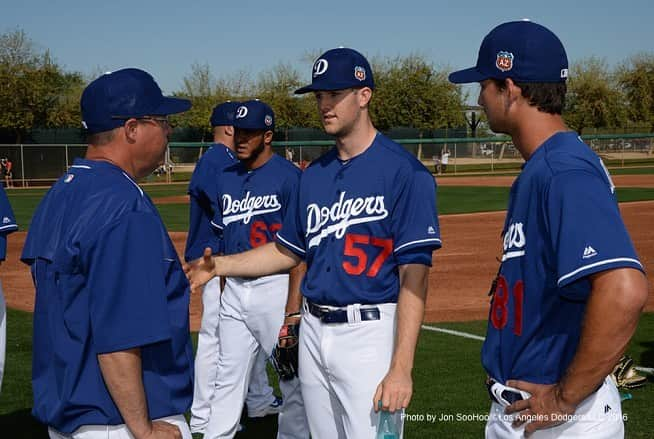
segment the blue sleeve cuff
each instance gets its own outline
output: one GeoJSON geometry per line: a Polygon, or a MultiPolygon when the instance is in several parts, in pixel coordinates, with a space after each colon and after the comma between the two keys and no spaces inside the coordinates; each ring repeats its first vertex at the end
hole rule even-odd
{"type": "Polygon", "coordinates": [[[431,267],[432,265],[432,253],[434,248],[430,246],[423,246],[419,247],[415,247],[408,249],[400,254],[401,255],[396,255],[396,258],[398,265],[414,264],[418,264],[425,265],[431,267]]]}

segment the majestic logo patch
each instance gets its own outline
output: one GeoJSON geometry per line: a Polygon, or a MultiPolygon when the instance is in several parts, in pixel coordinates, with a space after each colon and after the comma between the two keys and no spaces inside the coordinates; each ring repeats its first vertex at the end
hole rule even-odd
{"type": "Polygon", "coordinates": [[[328,67],[328,61],[324,59],[318,59],[315,63],[313,69],[313,77],[315,77],[323,74],[327,71],[328,67]]]}
{"type": "Polygon", "coordinates": [[[243,118],[248,114],[248,110],[246,106],[240,106],[236,111],[235,119],[239,119],[243,118]]]}
{"type": "Polygon", "coordinates": [[[266,115],[264,119],[264,122],[266,126],[271,126],[273,122],[273,120],[272,116],[268,115],[266,115]]]}
{"type": "Polygon", "coordinates": [[[337,239],[343,238],[348,227],[352,225],[372,222],[384,219],[389,215],[384,203],[384,196],[377,196],[350,198],[346,198],[346,191],[340,193],[339,199],[330,206],[320,206],[314,203],[307,205],[307,227],[306,236],[317,234],[309,240],[309,248],[319,245],[322,239],[333,233],[337,239]]]}
{"type": "Polygon", "coordinates": [[[277,198],[277,194],[252,196],[249,190],[241,200],[233,200],[229,194],[222,195],[223,211],[223,216],[222,221],[225,226],[233,222],[243,220],[243,224],[248,224],[253,216],[261,215],[278,211],[281,209],[281,205],[277,198]]]}
{"type": "Polygon", "coordinates": [[[65,178],[64,179],[64,183],[69,183],[74,179],[75,175],[73,174],[67,174],[65,178]]]}
{"type": "Polygon", "coordinates": [[[354,70],[354,75],[357,80],[362,81],[366,79],[366,69],[360,66],[356,66],[354,70]]]}
{"type": "Polygon", "coordinates": [[[436,232],[434,228],[435,227],[429,226],[428,229],[427,233],[430,234],[436,234],[436,232]]]}
{"type": "Polygon", "coordinates": [[[497,54],[496,61],[496,66],[499,70],[504,71],[510,71],[513,66],[514,55],[512,53],[505,51],[501,51],[497,54]]]}
{"type": "Polygon", "coordinates": [[[586,246],[583,253],[582,259],[586,259],[591,258],[598,255],[597,251],[591,246],[586,246]]]}
{"type": "Polygon", "coordinates": [[[5,216],[2,221],[4,225],[5,224],[8,224],[12,222],[10,218],[5,216]]]}
{"type": "Polygon", "coordinates": [[[504,252],[502,258],[502,262],[509,259],[524,256],[525,252],[524,248],[526,244],[526,237],[523,228],[523,223],[517,222],[510,225],[503,237],[503,248],[504,252]]]}
{"type": "Polygon", "coordinates": [[[562,78],[568,78],[568,70],[567,68],[565,69],[561,69],[560,76],[562,78]]]}

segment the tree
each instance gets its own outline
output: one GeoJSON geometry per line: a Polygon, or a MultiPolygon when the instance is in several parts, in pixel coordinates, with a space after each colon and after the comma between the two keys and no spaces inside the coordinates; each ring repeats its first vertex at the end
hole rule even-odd
{"type": "Polygon", "coordinates": [[[315,103],[312,96],[297,96],[292,93],[303,85],[298,71],[288,64],[280,63],[271,69],[260,74],[256,87],[256,96],[272,107],[276,118],[276,129],[282,129],[296,127],[319,127],[320,123],[315,108],[315,103]]]}
{"type": "Polygon", "coordinates": [[[586,128],[613,127],[624,126],[627,119],[626,108],[624,104],[624,97],[618,85],[615,75],[610,72],[605,61],[596,57],[590,57],[579,61],[572,66],[568,83],[567,105],[563,115],[567,124],[580,133],[586,128]]]}
{"type": "Polygon", "coordinates": [[[83,85],[83,79],[79,73],[66,73],[55,63],[47,50],[42,53],[37,52],[35,45],[22,30],[17,30],[0,35],[0,127],[14,132],[15,143],[20,143],[28,130],[38,126],[45,127],[80,126],[79,98],[83,85]]]}
{"type": "Polygon", "coordinates": [[[623,65],[618,68],[618,80],[626,97],[627,105],[627,113],[630,120],[636,123],[644,123],[650,126],[650,130],[654,130],[654,54],[648,53],[643,53],[632,56],[623,65]]]}
{"type": "Polygon", "coordinates": [[[384,130],[394,127],[413,127],[422,130],[460,126],[465,124],[463,113],[463,100],[461,89],[448,81],[446,71],[437,69],[422,57],[417,55],[374,61],[374,68],[376,89],[371,107],[371,113],[377,127],[384,130]]]}
{"type": "Polygon", "coordinates": [[[210,116],[213,109],[217,104],[230,100],[239,100],[249,95],[249,91],[252,87],[246,72],[239,72],[233,76],[216,79],[213,75],[208,64],[194,63],[191,67],[191,73],[183,78],[183,89],[172,94],[190,99],[193,107],[188,111],[174,116],[174,122],[180,126],[198,129],[204,134],[203,139],[210,131],[210,116]]]}

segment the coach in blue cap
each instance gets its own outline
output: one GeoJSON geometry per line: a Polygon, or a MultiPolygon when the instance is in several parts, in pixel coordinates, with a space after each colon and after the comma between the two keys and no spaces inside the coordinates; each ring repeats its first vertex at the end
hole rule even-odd
{"type": "Polygon", "coordinates": [[[512,187],[501,244],[503,248],[502,262],[493,288],[487,333],[482,350],[482,363],[488,375],[487,383],[492,405],[486,428],[486,438],[619,438],[624,436],[620,397],[613,381],[608,377],[636,329],[639,315],[648,297],[646,279],[640,262],[621,218],[610,177],[600,158],[565,124],[561,115],[565,101],[568,60],[562,43],[554,33],[542,25],[524,20],[500,24],[485,37],[480,47],[476,66],[452,73],[449,77],[453,83],[480,82],[481,88],[479,99],[493,131],[508,134],[526,162],[512,187]]]}
{"type": "Polygon", "coordinates": [[[36,289],[34,320],[33,367],[34,416],[48,426],[50,438],[192,438],[183,415],[191,406],[193,355],[189,329],[189,287],[176,252],[156,208],[136,182],[149,174],[162,163],[171,129],[167,116],[189,110],[189,100],[165,97],[151,75],[139,69],[124,69],[103,75],[88,85],[81,96],[81,111],[88,138],[86,157],[75,161],[66,174],[57,181],[41,202],[32,221],[21,259],[30,266],[36,289]]]}

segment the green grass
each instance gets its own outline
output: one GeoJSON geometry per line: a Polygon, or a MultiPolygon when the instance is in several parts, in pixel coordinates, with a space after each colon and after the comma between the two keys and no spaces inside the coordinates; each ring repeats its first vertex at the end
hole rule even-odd
{"type": "MultiPolygon", "coordinates": [[[[471,213],[476,212],[506,210],[509,192],[509,187],[438,186],[438,206],[440,214],[471,213]]],[[[32,216],[45,191],[41,189],[29,189],[24,192],[23,190],[9,190],[8,195],[21,230],[28,230],[32,216]]],[[[167,228],[171,231],[188,231],[188,204],[182,203],[175,204],[162,204],[157,206],[167,228]]],[[[654,200],[654,188],[617,188],[619,202],[654,200]]],[[[182,195],[186,194],[186,185],[180,184],[170,185],[144,185],[144,189],[152,198],[182,195]]]]}
{"type": "MultiPolygon", "coordinates": [[[[480,363],[481,342],[440,333],[422,331],[416,355],[414,371],[414,397],[406,413],[415,419],[406,421],[405,428],[405,438],[472,438],[483,437],[484,421],[457,421],[457,415],[486,415],[490,404],[484,384],[485,374],[480,363]],[[452,416],[454,420],[430,422],[432,417],[438,418],[452,416]]],[[[0,400],[0,432],[15,431],[11,438],[46,438],[45,428],[29,415],[32,405],[31,384],[31,360],[32,314],[8,309],[6,368],[0,400]]],[[[627,438],[649,438],[654,430],[654,419],[651,415],[651,408],[654,403],[654,380],[643,388],[630,391],[633,399],[623,402],[623,411],[627,417],[627,438]]],[[[646,313],[642,317],[628,351],[638,365],[654,367],[654,313],[646,313]]],[[[272,416],[257,420],[243,419],[246,426],[245,432],[236,436],[241,439],[252,438],[275,438],[276,418],[272,416]]],[[[434,325],[480,335],[485,333],[486,323],[481,321],[460,323],[439,323],[434,325]]],[[[274,374],[269,370],[272,385],[276,385],[274,374]]],[[[192,336],[195,344],[198,336],[194,332],[192,336]]]]}
{"type": "Polygon", "coordinates": [[[443,186],[438,187],[438,208],[439,214],[468,213],[477,212],[502,210],[506,209],[509,193],[509,187],[503,187],[443,186]]]}

